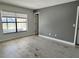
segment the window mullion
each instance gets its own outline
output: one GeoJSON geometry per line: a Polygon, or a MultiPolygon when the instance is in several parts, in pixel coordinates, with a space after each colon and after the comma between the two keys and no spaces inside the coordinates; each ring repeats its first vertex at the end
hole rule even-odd
{"type": "Polygon", "coordinates": [[[18,32],[17,29],[17,18],[15,18],[15,22],[16,28],[16,32],[18,32]]]}
{"type": "Polygon", "coordinates": [[[8,19],[6,17],[7,28],[8,31],[8,19]]]}

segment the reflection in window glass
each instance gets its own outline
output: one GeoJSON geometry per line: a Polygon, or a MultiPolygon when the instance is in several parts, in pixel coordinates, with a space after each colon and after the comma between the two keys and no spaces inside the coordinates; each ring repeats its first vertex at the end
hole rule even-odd
{"type": "Polygon", "coordinates": [[[27,24],[28,23],[17,23],[17,29],[18,33],[20,31],[27,31],[27,26],[26,28],[27,24]]]}

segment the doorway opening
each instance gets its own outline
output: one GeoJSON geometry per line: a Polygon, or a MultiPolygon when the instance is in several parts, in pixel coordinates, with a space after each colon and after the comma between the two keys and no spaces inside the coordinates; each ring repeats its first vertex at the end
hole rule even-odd
{"type": "Polygon", "coordinates": [[[35,14],[35,35],[39,35],[39,14],[35,14]]]}

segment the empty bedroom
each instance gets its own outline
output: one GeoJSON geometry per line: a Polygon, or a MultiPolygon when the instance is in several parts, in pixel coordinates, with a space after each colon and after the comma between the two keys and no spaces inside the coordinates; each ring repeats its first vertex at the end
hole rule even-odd
{"type": "Polygon", "coordinates": [[[0,0],[0,58],[79,58],[79,1],[77,0],[0,0]]]}

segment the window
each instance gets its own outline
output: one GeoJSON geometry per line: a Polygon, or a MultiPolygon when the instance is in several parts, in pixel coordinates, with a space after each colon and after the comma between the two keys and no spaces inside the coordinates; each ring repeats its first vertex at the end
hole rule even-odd
{"type": "Polygon", "coordinates": [[[27,23],[27,14],[16,13],[12,12],[3,11],[1,12],[2,20],[3,33],[11,33],[16,32],[27,31],[27,26],[28,28],[27,23]]]}
{"type": "Polygon", "coordinates": [[[16,22],[15,24],[15,18],[2,17],[2,21],[3,25],[2,23],[3,31],[3,33],[9,33],[16,32],[16,24],[15,26],[16,22]]]}
{"type": "Polygon", "coordinates": [[[27,29],[27,19],[19,18],[17,18],[17,30],[18,32],[22,31],[26,31],[27,29]]]}
{"type": "Polygon", "coordinates": [[[16,32],[27,31],[27,19],[23,18],[14,18],[10,17],[12,18],[8,17],[2,17],[2,21],[3,33],[11,33],[16,32]]]}

